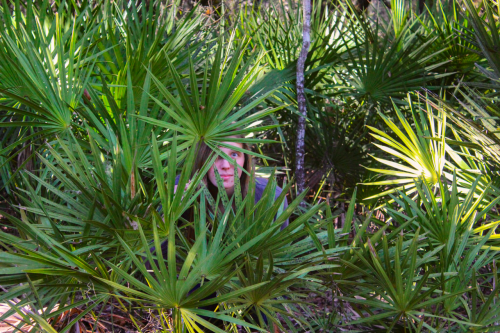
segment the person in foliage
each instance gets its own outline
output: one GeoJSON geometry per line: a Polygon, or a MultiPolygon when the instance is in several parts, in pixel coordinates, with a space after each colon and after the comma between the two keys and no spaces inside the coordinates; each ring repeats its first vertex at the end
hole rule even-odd
{"type": "MultiPolygon", "coordinates": [[[[228,197],[231,198],[235,192],[235,179],[239,179],[242,199],[245,198],[251,186],[255,186],[255,204],[261,199],[268,183],[268,179],[255,177],[255,171],[252,156],[241,151],[242,150],[250,151],[250,147],[245,143],[228,141],[221,143],[229,147],[219,146],[219,149],[232,160],[228,160],[221,155],[217,156],[215,160],[202,181],[207,187],[213,198],[217,198],[219,189],[217,182],[216,169],[222,180],[224,188],[228,197]],[[237,178],[234,176],[237,172],[237,178]]],[[[198,171],[202,169],[206,162],[212,158],[213,150],[203,142],[198,147],[198,152],[192,173],[193,175],[198,171]]],[[[168,241],[166,240],[161,245],[161,251],[164,258],[168,258],[168,241]]],[[[223,327],[224,323],[220,320],[209,318],[204,318],[219,327],[223,327]]],[[[275,200],[281,195],[282,191],[281,187],[276,186],[275,195],[275,200]]],[[[206,310],[215,311],[217,307],[216,305],[202,307],[206,310]]],[[[281,211],[284,211],[288,206],[286,197],[283,202],[281,211]]],[[[192,218],[192,212],[189,211],[184,214],[188,221],[192,218]]],[[[174,192],[177,191],[180,175],[176,177],[174,192]]],[[[282,224],[281,229],[283,229],[289,225],[288,219],[282,224]]],[[[154,255],[157,250],[153,247],[150,252],[154,255]]],[[[268,319],[264,314],[263,317],[267,325],[268,319]]],[[[217,297],[215,293],[207,298],[217,297]]],[[[150,271],[151,267],[148,261],[147,267],[150,271]]],[[[191,292],[199,288],[199,283],[191,292]]],[[[223,210],[224,208],[221,203],[219,209],[223,210]]],[[[188,237],[194,238],[188,231],[188,237]]],[[[232,136],[235,138],[242,138],[242,136],[232,136]]],[[[190,185],[188,181],[185,190],[190,185]]],[[[233,199],[233,209],[235,208],[233,199]]]]}
{"type": "MultiPolygon", "coordinates": [[[[217,198],[219,190],[215,173],[217,170],[223,182],[223,186],[229,199],[232,197],[235,191],[235,176],[236,171],[240,181],[240,185],[242,200],[246,197],[250,186],[255,186],[255,204],[261,199],[269,179],[255,177],[255,171],[252,156],[239,150],[250,151],[250,147],[245,143],[228,141],[222,143],[230,147],[219,146],[220,151],[230,157],[234,161],[229,161],[221,155],[217,156],[215,161],[203,179],[203,181],[213,198],[217,198]],[[235,169],[234,160],[238,166],[235,169]],[[251,179],[255,182],[251,185],[251,179]]],[[[197,155],[192,173],[193,174],[202,169],[206,162],[212,157],[213,151],[209,146],[202,142],[199,146],[197,155]]],[[[162,254],[166,257],[168,250],[168,242],[164,241],[161,246],[162,254]]],[[[280,187],[276,186],[275,200],[281,195],[282,191],[280,187]]],[[[176,192],[180,176],[176,176],[174,192],[176,192]]],[[[288,206],[286,197],[281,211],[284,211],[288,206]]],[[[289,225],[288,219],[282,224],[281,229],[283,229],[289,225]]],[[[187,220],[191,219],[189,211],[186,215],[187,220]]],[[[244,137],[242,136],[232,136],[237,139],[244,137]]],[[[218,207],[223,210],[222,204],[218,207]]],[[[189,181],[185,188],[187,189],[189,185],[189,181]]],[[[151,252],[154,252],[154,247],[151,252]]]]}
{"type": "MultiPolygon", "coordinates": [[[[255,177],[255,173],[252,156],[244,153],[240,150],[250,151],[250,147],[245,143],[227,141],[222,143],[233,147],[227,147],[219,146],[220,150],[235,161],[238,167],[236,171],[233,161],[229,161],[221,155],[218,156],[206,175],[203,180],[212,196],[217,199],[218,193],[218,189],[215,171],[216,168],[220,176],[223,181],[223,185],[229,198],[231,198],[235,191],[234,176],[235,172],[237,172],[241,190],[242,200],[246,197],[250,186],[255,185],[255,203],[257,203],[261,198],[265,188],[267,186],[268,180],[264,178],[255,177]],[[255,179],[255,184],[250,184],[251,179],[255,179]]],[[[213,150],[204,143],[200,143],[199,149],[194,168],[193,173],[198,172],[211,157],[213,150]]],[[[275,198],[278,198],[282,191],[280,187],[276,186],[275,198]]],[[[284,209],[288,206],[286,198],[284,201],[284,209]]],[[[282,225],[282,229],[288,225],[288,220],[282,225]]],[[[176,180],[176,187],[174,191],[176,191],[179,179],[179,175],[176,180]]],[[[242,138],[242,136],[234,136],[234,138],[242,138]]]]}

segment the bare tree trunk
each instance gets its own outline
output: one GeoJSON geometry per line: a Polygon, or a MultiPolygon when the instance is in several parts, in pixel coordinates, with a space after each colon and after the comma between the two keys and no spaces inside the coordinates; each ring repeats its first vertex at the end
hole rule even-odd
{"type": "Polygon", "coordinates": [[[311,6],[311,0],[303,0],[303,39],[302,48],[297,63],[297,96],[299,112],[301,115],[298,120],[296,148],[296,162],[295,169],[297,185],[297,193],[303,192],[305,187],[304,175],[305,175],[304,169],[305,141],[305,124],[307,111],[306,107],[305,84],[304,69],[306,60],[310,46],[310,28],[311,6]]]}

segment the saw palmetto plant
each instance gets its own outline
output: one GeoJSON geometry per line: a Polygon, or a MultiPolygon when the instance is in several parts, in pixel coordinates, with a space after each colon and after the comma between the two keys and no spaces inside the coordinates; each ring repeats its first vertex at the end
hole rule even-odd
{"type": "Polygon", "coordinates": [[[414,190],[414,179],[422,178],[431,185],[436,185],[443,174],[446,146],[445,142],[446,116],[434,116],[431,109],[427,109],[427,115],[420,109],[413,111],[414,107],[411,98],[408,98],[409,107],[414,117],[415,131],[405,118],[398,107],[394,105],[395,112],[403,128],[403,131],[392,121],[382,114],[380,115],[389,129],[393,132],[389,134],[369,125],[371,135],[381,143],[373,143],[381,150],[401,160],[396,162],[374,156],[375,160],[394,169],[369,169],[389,176],[393,179],[370,183],[365,185],[395,185],[398,186],[377,195],[379,197],[403,188],[408,192],[414,190]],[[438,138],[441,140],[432,140],[428,138],[438,138]],[[419,118],[415,117],[418,111],[419,118]]]}
{"type": "Polygon", "coordinates": [[[293,175],[297,120],[296,71],[303,17],[301,3],[286,1],[237,6],[229,1],[217,2],[219,9],[189,1],[53,1],[4,0],[0,6],[0,319],[8,332],[294,332],[350,331],[355,332],[497,332],[500,320],[498,290],[500,167],[499,117],[498,2],[425,1],[419,13],[409,2],[397,0],[381,3],[378,12],[358,10],[351,1],[312,1],[311,46],[305,70],[307,106],[306,147],[307,192],[297,193],[293,175]],[[214,171],[213,189],[206,184],[214,160],[229,159],[225,147],[252,156],[259,175],[267,174],[268,181],[257,190],[255,175],[247,170],[250,186],[242,188],[236,172],[234,194],[227,195],[220,173],[214,171]],[[201,145],[213,150],[202,166],[196,163],[201,145]]]}

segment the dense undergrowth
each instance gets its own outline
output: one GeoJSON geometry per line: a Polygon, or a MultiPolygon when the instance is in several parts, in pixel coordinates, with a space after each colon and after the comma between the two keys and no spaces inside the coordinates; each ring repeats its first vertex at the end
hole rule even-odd
{"type": "Polygon", "coordinates": [[[154,1],[4,1],[0,11],[0,182],[3,227],[0,233],[0,301],[4,306],[0,320],[13,331],[76,332],[140,331],[145,332],[260,331],[313,332],[492,332],[500,330],[497,263],[500,186],[498,171],[500,161],[499,110],[500,69],[499,2],[492,1],[476,5],[469,0],[432,3],[421,13],[410,10],[403,0],[393,0],[385,15],[367,17],[348,2],[313,3],[311,48],[306,64],[307,121],[306,158],[308,192],[295,193],[293,176],[295,131],[298,116],[295,91],[296,63],[301,41],[301,8],[291,2],[257,8],[242,5],[237,15],[225,15],[223,6],[215,12],[201,6],[182,14],[177,3],[154,1]],[[244,134],[242,141],[253,146],[257,174],[271,178],[261,200],[256,205],[252,188],[244,199],[237,187],[233,198],[211,196],[201,181],[211,162],[192,174],[197,145],[202,141],[215,151],[235,134],[244,134]],[[168,257],[150,251],[167,239],[168,257]],[[284,193],[275,200],[276,178],[284,193]],[[173,192],[177,174],[180,187],[187,190],[173,192]],[[291,223],[280,231],[287,218],[291,223]]]}

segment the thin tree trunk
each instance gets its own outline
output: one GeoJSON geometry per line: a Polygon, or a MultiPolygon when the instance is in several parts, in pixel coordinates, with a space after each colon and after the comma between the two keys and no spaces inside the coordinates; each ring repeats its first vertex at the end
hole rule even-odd
{"type": "Polygon", "coordinates": [[[310,28],[311,6],[311,0],[303,0],[303,39],[302,48],[297,63],[297,95],[299,114],[300,112],[297,129],[296,156],[296,162],[295,169],[297,185],[297,193],[303,192],[305,187],[304,157],[305,153],[305,124],[307,111],[306,106],[305,86],[304,68],[310,45],[310,28]]]}

